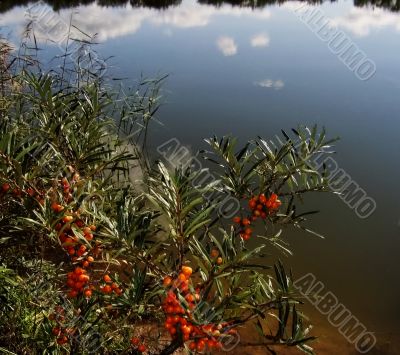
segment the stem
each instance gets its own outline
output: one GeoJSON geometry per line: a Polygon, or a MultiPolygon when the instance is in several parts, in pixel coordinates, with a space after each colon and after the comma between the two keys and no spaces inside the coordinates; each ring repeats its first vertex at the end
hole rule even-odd
{"type": "Polygon", "coordinates": [[[168,355],[172,354],[181,347],[183,346],[183,342],[182,339],[179,339],[175,340],[161,351],[159,355],[168,355]]]}

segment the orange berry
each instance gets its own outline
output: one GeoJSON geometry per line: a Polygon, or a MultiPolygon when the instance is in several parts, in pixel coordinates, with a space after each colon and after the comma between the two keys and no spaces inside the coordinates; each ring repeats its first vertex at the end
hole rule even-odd
{"type": "Polygon", "coordinates": [[[241,222],[241,218],[238,216],[237,216],[233,218],[233,222],[236,223],[240,223],[241,222]]]}
{"type": "Polygon", "coordinates": [[[86,271],[83,269],[79,267],[77,267],[76,269],[75,267],[74,273],[77,275],[81,275],[85,273],[86,271]]]}
{"type": "Polygon", "coordinates": [[[135,346],[139,345],[140,343],[140,339],[136,337],[132,337],[130,340],[131,344],[135,346]]]}
{"type": "Polygon", "coordinates": [[[249,206],[251,209],[255,209],[255,208],[257,204],[255,200],[253,199],[252,198],[249,202],[249,206]]]}
{"type": "Polygon", "coordinates": [[[169,330],[169,333],[172,335],[176,334],[177,331],[175,327],[171,327],[169,330]]]}
{"type": "Polygon", "coordinates": [[[67,286],[71,288],[74,288],[75,283],[74,280],[70,279],[68,279],[67,282],[67,286]]]}
{"type": "Polygon", "coordinates": [[[191,332],[191,328],[187,326],[183,326],[182,328],[181,326],[181,329],[184,335],[185,334],[190,334],[191,332]]]}
{"type": "Polygon", "coordinates": [[[175,308],[175,313],[180,314],[184,314],[185,312],[185,311],[182,307],[178,306],[176,307],[175,308]]]}
{"type": "Polygon", "coordinates": [[[14,196],[19,197],[21,196],[22,192],[19,188],[14,188],[12,192],[14,196]]]}
{"type": "Polygon", "coordinates": [[[195,350],[197,346],[196,343],[197,342],[191,342],[189,345],[189,349],[191,350],[195,350]]]}
{"type": "Polygon", "coordinates": [[[281,205],[282,204],[280,200],[278,200],[273,204],[273,208],[276,209],[278,209],[281,205]]]}
{"type": "Polygon", "coordinates": [[[141,352],[145,352],[147,348],[146,347],[144,344],[142,344],[138,347],[138,351],[141,352]]]}
{"type": "Polygon", "coordinates": [[[86,260],[84,262],[83,260],[82,266],[86,268],[89,267],[90,263],[86,260]]]}
{"type": "Polygon", "coordinates": [[[103,292],[107,294],[112,292],[112,290],[110,286],[108,285],[107,285],[103,287],[102,290],[103,292]]]}
{"type": "Polygon", "coordinates": [[[242,222],[243,225],[246,226],[251,224],[251,222],[248,218],[244,218],[242,222]]]}
{"type": "Polygon", "coordinates": [[[74,217],[72,216],[64,216],[62,220],[64,223],[68,223],[72,221],[73,221],[74,217]]]}
{"type": "Polygon", "coordinates": [[[252,229],[250,228],[246,228],[245,233],[245,234],[250,235],[252,234],[252,229]]]}
{"type": "Polygon", "coordinates": [[[87,261],[91,263],[92,261],[93,263],[94,259],[92,256],[88,256],[90,257],[87,257],[87,261]]]}
{"type": "Polygon", "coordinates": [[[211,252],[210,256],[213,258],[215,258],[219,256],[219,251],[216,249],[212,249],[211,252]]]}
{"type": "Polygon", "coordinates": [[[187,266],[183,266],[182,268],[182,272],[185,276],[189,278],[191,275],[193,271],[191,267],[187,266]]]}
{"type": "Polygon", "coordinates": [[[223,259],[220,257],[218,257],[217,262],[216,261],[217,265],[221,265],[223,263],[223,259]]]}
{"type": "Polygon", "coordinates": [[[89,281],[90,277],[88,275],[83,274],[79,275],[79,276],[78,280],[82,282],[86,282],[89,281]]]}
{"type": "Polygon", "coordinates": [[[88,289],[84,291],[84,295],[88,298],[92,296],[92,291],[89,289],[88,289]]]}
{"type": "Polygon", "coordinates": [[[71,290],[68,294],[68,297],[71,298],[75,298],[78,294],[79,293],[75,290],[71,290]]]}
{"type": "Polygon", "coordinates": [[[90,225],[89,228],[93,231],[94,231],[98,228],[94,225],[90,225]]]}
{"type": "Polygon", "coordinates": [[[4,192],[8,192],[10,189],[10,184],[6,183],[5,182],[2,186],[3,193],[4,192]]]}
{"type": "Polygon", "coordinates": [[[58,327],[56,327],[52,329],[52,334],[57,336],[60,335],[61,331],[62,330],[58,327]]]}
{"type": "Polygon", "coordinates": [[[187,280],[186,275],[182,273],[178,276],[179,281],[183,282],[187,280]]]}
{"type": "Polygon", "coordinates": [[[65,336],[61,336],[63,337],[59,337],[57,340],[57,342],[59,345],[63,345],[68,342],[68,338],[65,336]]]}
{"type": "Polygon", "coordinates": [[[65,312],[64,308],[61,306],[56,306],[55,308],[55,312],[62,314],[66,313],[65,312]]]}
{"type": "Polygon", "coordinates": [[[82,290],[82,289],[84,286],[84,282],[80,281],[78,282],[76,282],[74,288],[74,289],[78,291],[82,290]]]}
{"type": "Polygon", "coordinates": [[[163,286],[166,287],[170,286],[172,282],[172,278],[170,276],[166,276],[163,280],[163,286]]]}
{"type": "Polygon", "coordinates": [[[108,283],[112,282],[112,280],[109,275],[105,275],[104,274],[103,279],[106,283],[108,283]]]}
{"type": "Polygon", "coordinates": [[[205,341],[201,339],[197,344],[197,351],[202,352],[205,347],[205,341]]]}
{"type": "Polygon", "coordinates": [[[68,237],[66,238],[65,239],[64,244],[68,244],[66,245],[71,244],[75,244],[73,239],[69,237],[68,237]]]}
{"type": "Polygon", "coordinates": [[[194,302],[195,299],[193,295],[192,294],[188,294],[185,298],[189,303],[194,302]]]}

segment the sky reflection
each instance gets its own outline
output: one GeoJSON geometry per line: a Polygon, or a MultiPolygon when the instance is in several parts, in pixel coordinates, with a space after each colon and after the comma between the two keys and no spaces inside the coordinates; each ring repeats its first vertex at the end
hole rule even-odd
{"type": "MultiPolygon", "coordinates": [[[[97,40],[104,43],[101,54],[106,57],[115,56],[112,61],[118,76],[131,79],[156,73],[169,74],[162,113],[163,127],[155,126],[155,145],[175,136],[195,151],[205,137],[230,133],[244,140],[260,135],[270,137],[282,128],[289,129],[301,124],[325,126],[332,136],[340,135],[338,162],[372,196],[378,198],[378,215],[367,221],[360,221],[337,199],[320,206],[322,198],[315,202],[315,208],[323,210],[317,230],[327,235],[327,239],[318,245],[305,239],[293,240],[301,271],[318,270],[322,280],[328,280],[332,291],[343,290],[343,301],[363,320],[370,320],[374,327],[398,327],[399,309],[396,314],[391,307],[398,304],[399,286],[395,289],[385,281],[398,277],[398,255],[400,248],[398,223],[400,212],[398,188],[400,142],[399,137],[400,52],[398,48],[400,32],[400,14],[379,8],[355,7],[350,1],[328,2],[317,6],[343,30],[377,65],[376,75],[368,82],[361,82],[293,12],[301,2],[291,2],[254,9],[226,4],[216,6],[185,0],[179,5],[161,9],[133,6],[103,7],[94,3],[73,9],[61,9],[57,14],[67,23],[72,12],[74,24],[86,33],[97,36],[97,40]],[[369,298],[364,289],[367,282],[373,285],[369,298]],[[364,268],[365,260],[373,271],[366,273],[364,268]],[[384,293],[386,302],[376,302],[384,293]],[[315,247],[312,258],[308,247],[315,247]],[[360,262],[354,263],[358,253],[360,262]],[[386,274],[382,279],[382,265],[386,274]]],[[[25,7],[14,7],[0,16],[3,36],[13,31],[11,38],[14,42],[26,26],[25,7]]],[[[36,25],[36,34],[43,48],[47,37],[36,25]]],[[[52,50],[42,52],[51,58],[59,49],[47,40],[52,50]]]]}

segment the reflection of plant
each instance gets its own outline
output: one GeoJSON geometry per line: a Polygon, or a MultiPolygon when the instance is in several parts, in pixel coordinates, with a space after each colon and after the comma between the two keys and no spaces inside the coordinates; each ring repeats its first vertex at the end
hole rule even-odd
{"type": "Polygon", "coordinates": [[[324,151],[327,145],[323,132],[296,131],[297,141],[289,139],[278,148],[273,148],[260,138],[237,152],[234,138],[208,140],[215,154],[204,157],[218,163],[219,180],[201,185],[194,183],[202,172],[180,166],[171,171],[160,162],[152,164],[145,153],[148,127],[158,107],[159,80],[147,82],[145,91],[138,91],[122,100],[99,80],[71,83],[64,87],[56,73],[45,74],[39,68],[18,70],[9,62],[16,75],[5,77],[0,126],[0,235],[2,267],[0,273],[1,282],[0,346],[19,353],[30,351],[41,353],[150,353],[170,354],[183,347],[192,352],[224,347],[243,325],[255,325],[267,345],[296,346],[305,351],[311,351],[306,342],[312,339],[303,325],[291,279],[280,262],[275,265],[275,277],[268,272],[272,266],[261,260],[267,250],[264,240],[288,250],[276,228],[285,224],[304,228],[305,214],[297,214],[295,204],[307,191],[326,191],[324,173],[313,168],[312,157],[324,151]],[[244,205],[233,223],[220,217],[218,207],[221,192],[242,201],[244,205]],[[258,245],[246,241],[251,234],[258,245]]]}

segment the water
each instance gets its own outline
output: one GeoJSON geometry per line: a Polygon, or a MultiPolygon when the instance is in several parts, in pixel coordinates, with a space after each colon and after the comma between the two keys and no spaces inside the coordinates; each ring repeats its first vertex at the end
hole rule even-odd
{"type": "MultiPolygon", "coordinates": [[[[149,2],[128,4],[124,1],[102,1],[103,6],[91,1],[73,2],[74,7],[58,6],[61,2],[50,2],[67,23],[72,12],[74,23],[86,33],[97,34],[102,56],[114,56],[110,70],[114,75],[135,79],[142,73],[147,76],[166,73],[171,74],[164,87],[165,101],[160,117],[164,125],[155,127],[153,133],[154,147],[174,136],[193,151],[203,146],[202,139],[214,135],[234,134],[243,142],[258,135],[271,138],[282,128],[287,129],[302,124],[325,126],[330,135],[342,137],[337,146],[336,162],[376,201],[377,208],[370,218],[362,219],[336,196],[314,195],[307,200],[310,209],[320,209],[322,213],[313,218],[312,227],[326,236],[325,240],[306,235],[293,234],[289,237],[295,256],[283,261],[293,266],[297,276],[312,272],[371,331],[377,332],[378,354],[399,354],[400,287],[398,283],[400,243],[399,238],[400,204],[398,184],[400,170],[399,157],[400,99],[400,19],[398,2],[375,3],[342,1],[316,4],[326,18],[330,18],[376,66],[376,73],[368,80],[360,80],[296,14],[295,9],[301,5],[297,2],[264,2],[252,7],[253,3],[198,2],[186,0],[179,2],[149,2]]],[[[11,39],[25,27],[27,2],[12,1],[0,3],[2,33],[11,33],[11,39]]],[[[320,345],[321,353],[351,353],[351,348],[334,348],[338,344],[348,344],[336,329],[326,330],[327,320],[311,308],[317,329],[327,331],[320,342],[334,346],[327,349],[320,345]]],[[[58,47],[41,39],[39,44],[47,50],[48,55],[60,54],[58,47]]]]}

